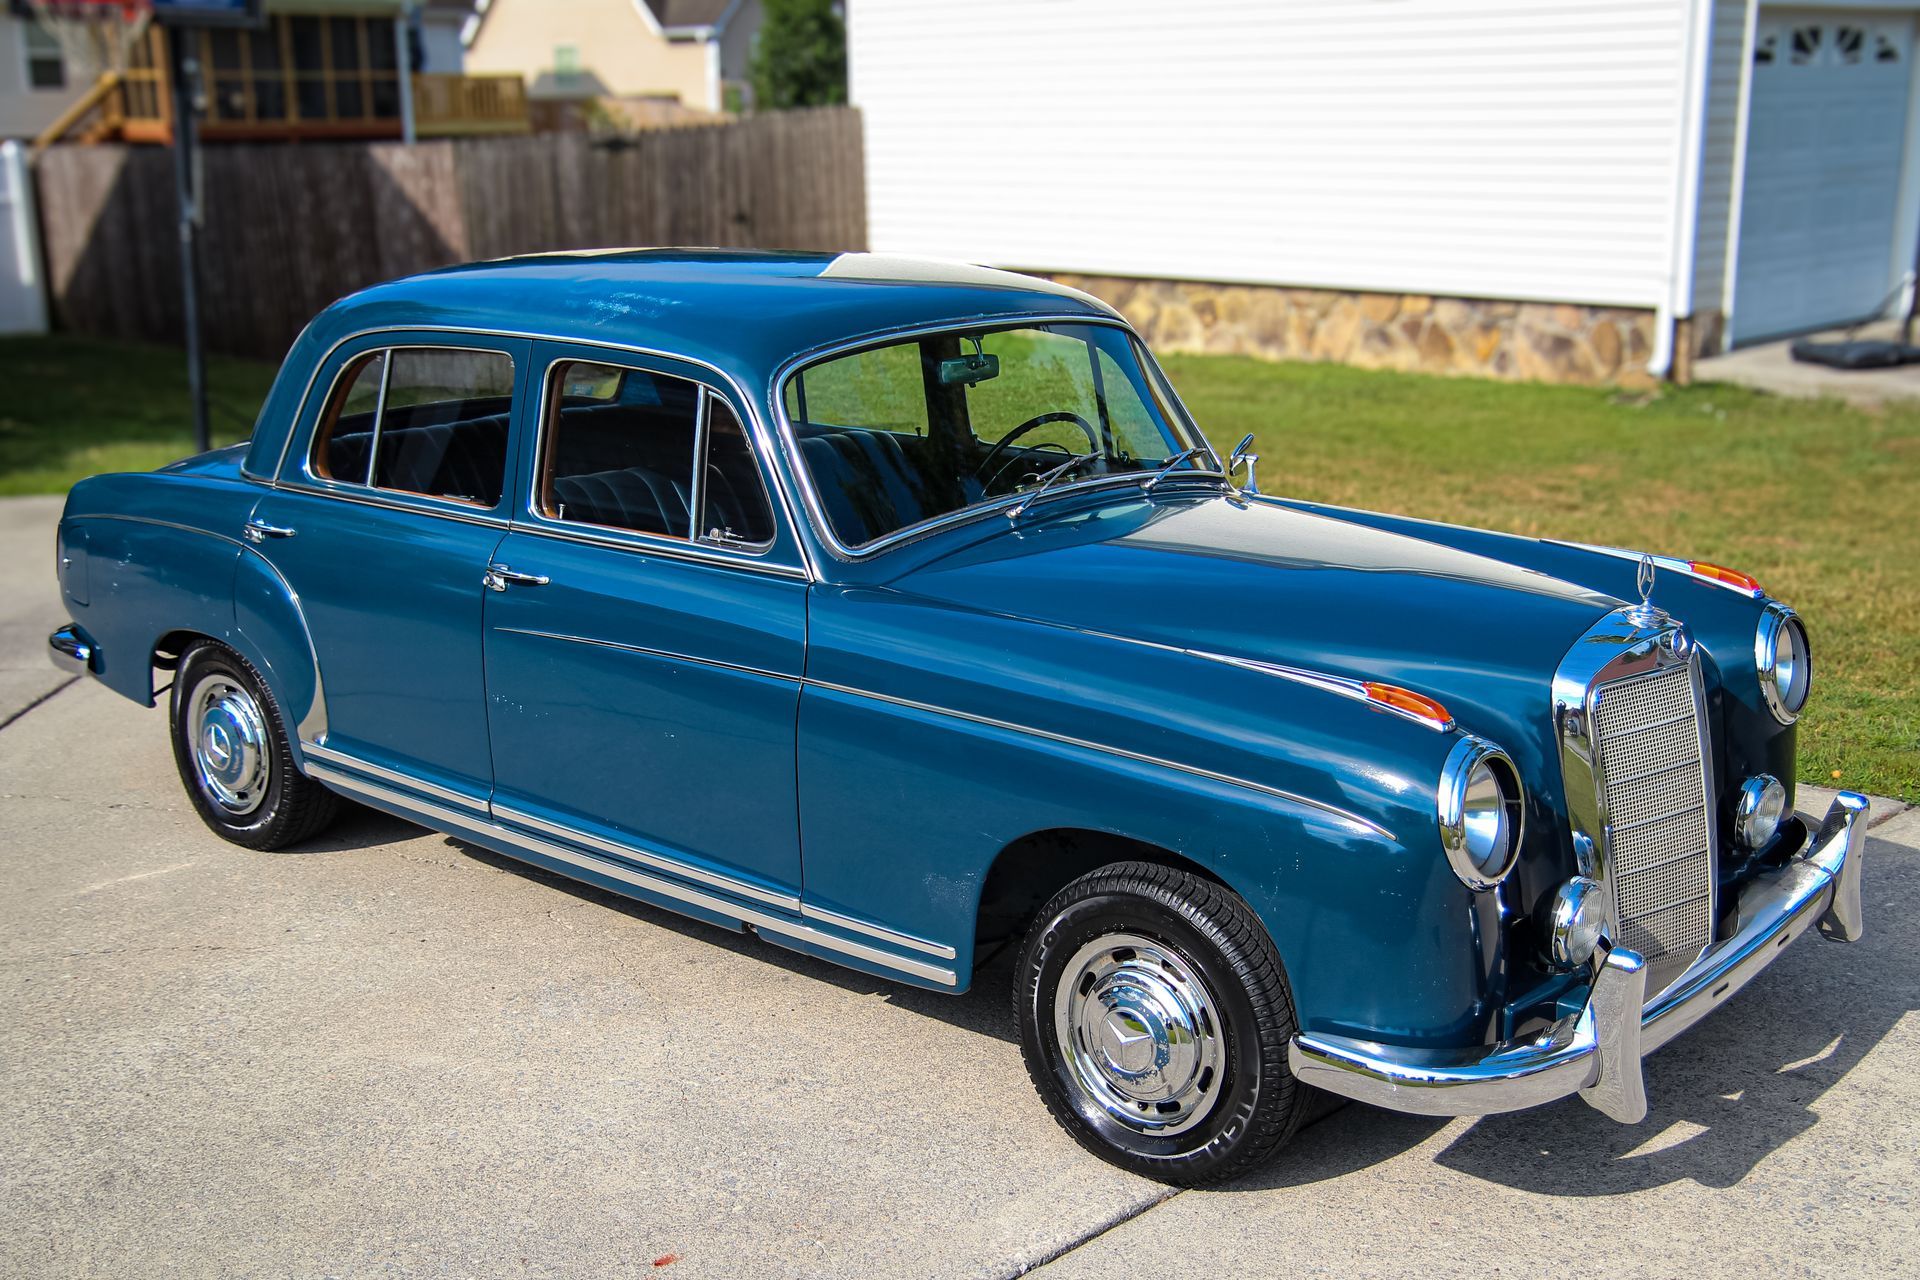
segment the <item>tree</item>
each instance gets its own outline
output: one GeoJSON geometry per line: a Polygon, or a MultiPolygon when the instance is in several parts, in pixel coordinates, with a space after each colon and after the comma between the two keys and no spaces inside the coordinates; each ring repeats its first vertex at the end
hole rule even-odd
{"type": "Polygon", "coordinates": [[[768,110],[843,104],[846,100],[845,24],[834,0],[763,0],[763,17],[749,67],[757,109],[768,110]]]}

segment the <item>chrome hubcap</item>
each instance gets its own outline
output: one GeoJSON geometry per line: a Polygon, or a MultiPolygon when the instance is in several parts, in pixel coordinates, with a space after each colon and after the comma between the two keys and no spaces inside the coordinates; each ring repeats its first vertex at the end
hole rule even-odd
{"type": "Polygon", "coordinates": [[[1084,945],[1064,968],[1055,1003],[1056,1033],[1071,1076],[1085,1096],[1115,1120],[1139,1132],[1159,1136],[1181,1133],[1204,1120],[1219,1099],[1226,1064],[1223,1031],[1211,992],[1186,960],[1166,944],[1133,934],[1110,934],[1084,945]]]}
{"type": "Polygon", "coordinates": [[[239,816],[253,812],[264,802],[270,769],[266,725],[260,708],[248,692],[223,673],[201,679],[188,700],[188,730],[197,778],[204,794],[228,813],[239,816]]]}

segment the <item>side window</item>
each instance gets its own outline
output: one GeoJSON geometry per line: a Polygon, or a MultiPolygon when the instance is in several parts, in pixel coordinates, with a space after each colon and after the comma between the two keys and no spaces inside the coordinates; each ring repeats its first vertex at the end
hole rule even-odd
{"type": "Polygon", "coordinates": [[[388,353],[382,349],[357,358],[342,379],[343,390],[322,420],[314,448],[312,470],[315,475],[340,482],[366,484],[369,478],[373,429],[385,373],[388,353]]]}
{"type": "Polygon", "coordinates": [[[726,544],[765,545],[774,539],[774,523],[769,501],[743,427],[729,405],[717,396],[709,396],[707,463],[703,493],[703,536],[726,544]]]}
{"type": "Polygon", "coordinates": [[[786,388],[787,415],[803,436],[811,428],[864,428],[921,436],[928,434],[929,419],[919,346],[913,343],[902,343],[854,353],[803,371],[789,381],[786,388]]]}
{"type": "Polygon", "coordinates": [[[681,538],[691,537],[691,484],[701,388],[691,381],[586,361],[566,361],[555,366],[540,476],[539,511],[550,518],[681,538]]]}
{"type": "Polygon", "coordinates": [[[327,479],[490,507],[498,503],[503,485],[512,399],[513,363],[505,353],[484,350],[404,347],[368,353],[350,366],[317,431],[312,460],[313,473],[327,479]]]}
{"type": "Polygon", "coordinates": [[[555,366],[537,499],[539,512],[549,518],[685,539],[696,536],[727,545],[758,546],[773,541],[773,513],[745,432],[727,402],[691,381],[643,370],[583,361],[565,361],[555,366]],[[697,492],[694,481],[705,413],[705,459],[697,492]]]}

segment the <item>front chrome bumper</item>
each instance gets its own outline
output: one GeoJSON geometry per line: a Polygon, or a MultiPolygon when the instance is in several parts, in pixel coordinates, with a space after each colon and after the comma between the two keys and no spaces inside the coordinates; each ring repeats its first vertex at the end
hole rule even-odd
{"type": "Polygon", "coordinates": [[[1628,1124],[1644,1119],[1647,1109],[1641,1059],[1710,1014],[1770,964],[1787,944],[1815,925],[1830,938],[1851,942],[1863,936],[1860,880],[1868,801],[1857,793],[1840,792],[1806,850],[1780,870],[1749,883],[1739,894],[1736,926],[1651,1005],[1645,1002],[1646,964],[1637,953],[1616,947],[1597,956],[1587,1006],[1534,1036],[1457,1053],[1427,1053],[1340,1036],[1303,1033],[1293,1038],[1289,1055],[1292,1072],[1304,1083],[1371,1104],[1418,1114],[1460,1116],[1523,1110],[1576,1093],[1603,1113],[1628,1124]]]}

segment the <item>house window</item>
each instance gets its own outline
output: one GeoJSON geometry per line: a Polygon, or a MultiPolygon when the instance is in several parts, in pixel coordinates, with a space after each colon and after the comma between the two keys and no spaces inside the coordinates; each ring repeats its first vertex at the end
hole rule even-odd
{"type": "Polygon", "coordinates": [[[31,89],[60,90],[68,87],[63,53],[57,40],[39,21],[30,18],[24,25],[27,80],[31,89]]]}
{"type": "Polygon", "coordinates": [[[574,45],[561,45],[554,48],[554,70],[556,80],[562,84],[572,84],[577,82],[582,74],[578,47],[574,45]]]}
{"type": "Polygon", "coordinates": [[[291,123],[351,124],[399,119],[399,84],[393,22],[388,19],[313,15],[275,15],[269,25],[257,30],[216,29],[180,35],[197,43],[208,74],[213,119],[221,123],[283,125],[291,123]]]}

